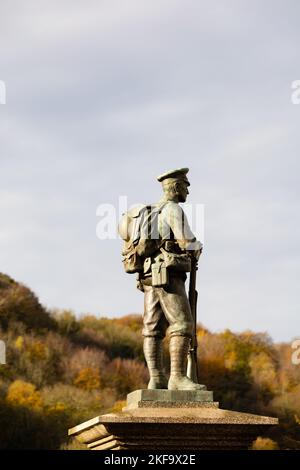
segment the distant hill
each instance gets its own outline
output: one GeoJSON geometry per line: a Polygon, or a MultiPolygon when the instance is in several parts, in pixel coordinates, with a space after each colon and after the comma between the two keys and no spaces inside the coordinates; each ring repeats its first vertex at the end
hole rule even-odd
{"type": "MultiPolygon", "coordinates": [[[[113,319],[103,318],[87,315],[77,318],[71,310],[47,311],[29,288],[15,281],[5,274],[0,274],[0,339],[5,341],[7,352],[7,365],[0,365],[0,410],[1,448],[16,449],[69,449],[81,447],[73,442],[67,442],[67,429],[83,421],[110,410],[120,410],[127,393],[135,389],[146,387],[148,376],[143,357],[141,329],[142,329],[142,315],[129,315],[113,319]]],[[[292,366],[290,358],[292,349],[286,344],[274,344],[266,333],[247,332],[236,334],[228,330],[216,335],[199,325],[198,329],[200,381],[213,390],[216,401],[220,401],[221,407],[242,411],[280,416],[282,426],[277,433],[269,436],[269,441],[259,440],[257,445],[270,448],[300,448],[300,366],[292,366]]],[[[168,358],[168,341],[166,341],[165,353],[168,358]]]]}
{"type": "Polygon", "coordinates": [[[9,327],[9,322],[14,321],[20,321],[29,328],[48,328],[50,329],[55,327],[55,323],[47,311],[42,306],[32,291],[24,285],[13,280],[12,278],[5,274],[0,274],[0,325],[5,329],[9,327]]]}

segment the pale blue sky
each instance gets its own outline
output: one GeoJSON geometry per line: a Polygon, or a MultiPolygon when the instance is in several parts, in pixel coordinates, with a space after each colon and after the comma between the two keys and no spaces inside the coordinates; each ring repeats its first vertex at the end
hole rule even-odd
{"type": "Polygon", "coordinates": [[[120,255],[121,241],[101,241],[96,238],[96,208],[102,202],[116,204],[120,195],[127,195],[130,202],[153,202],[161,196],[155,176],[177,166],[190,166],[190,203],[205,203],[205,247],[199,270],[199,320],[214,332],[224,329],[266,331],[276,340],[287,340],[300,335],[299,313],[300,235],[299,210],[299,138],[300,106],[291,104],[291,83],[300,78],[299,27],[300,3],[295,0],[212,0],[158,0],[20,1],[1,1],[0,36],[0,80],[6,81],[7,105],[0,105],[0,270],[31,287],[47,307],[73,308],[78,314],[88,312],[103,316],[118,316],[143,310],[143,295],[135,289],[135,278],[123,272],[120,255]]]}

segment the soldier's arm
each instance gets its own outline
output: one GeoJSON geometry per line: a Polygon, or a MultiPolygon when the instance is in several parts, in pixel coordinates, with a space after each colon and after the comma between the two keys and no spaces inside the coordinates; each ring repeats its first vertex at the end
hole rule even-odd
{"type": "Polygon", "coordinates": [[[194,253],[194,255],[198,258],[202,250],[202,243],[197,240],[190,227],[187,219],[186,215],[183,210],[178,204],[174,203],[169,203],[166,208],[167,212],[166,217],[167,222],[174,235],[175,239],[182,250],[188,250],[194,253]]]}

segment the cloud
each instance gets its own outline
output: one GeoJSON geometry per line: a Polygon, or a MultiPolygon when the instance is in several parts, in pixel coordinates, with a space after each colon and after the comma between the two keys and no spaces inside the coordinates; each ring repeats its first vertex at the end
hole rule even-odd
{"type": "Polygon", "coordinates": [[[154,177],[169,168],[188,165],[191,169],[191,203],[205,203],[205,248],[199,272],[199,319],[213,330],[222,328],[268,330],[275,339],[289,340],[298,328],[297,318],[299,266],[299,240],[298,128],[300,107],[290,105],[291,81],[298,79],[299,7],[298,2],[199,1],[163,0],[159,2],[110,0],[83,2],[59,1],[3,1],[0,23],[1,37],[1,77],[7,85],[7,104],[0,107],[1,126],[0,185],[0,237],[1,269],[31,286],[48,306],[70,307],[79,312],[87,311],[104,315],[119,315],[142,309],[142,295],[136,291],[134,279],[122,272],[119,240],[101,241],[96,238],[96,208],[102,202],[117,204],[119,195],[128,195],[129,203],[152,202],[160,198],[160,188],[154,177]]]}

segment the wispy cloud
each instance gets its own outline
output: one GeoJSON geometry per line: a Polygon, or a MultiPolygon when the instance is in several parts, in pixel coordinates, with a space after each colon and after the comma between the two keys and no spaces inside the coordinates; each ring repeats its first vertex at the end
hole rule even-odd
{"type": "Polygon", "coordinates": [[[298,329],[299,229],[299,171],[298,146],[300,106],[290,105],[290,83],[299,78],[299,5],[296,0],[280,1],[180,1],[108,0],[84,2],[65,0],[45,2],[11,0],[2,2],[0,25],[1,80],[5,80],[10,95],[6,105],[0,107],[1,126],[0,183],[0,269],[30,285],[48,306],[72,307],[76,310],[112,315],[142,310],[142,296],[135,289],[134,278],[123,274],[120,258],[121,241],[97,241],[95,210],[100,202],[117,203],[118,195],[127,195],[130,202],[152,202],[160,198],[160,188],[154,177],[169,168],[186,165],[191,167],[191,202],[205,204],[205,248],[199,271],[199,319],[210,328],[267,330],[277,339],[290,339],[298,329]]]}

